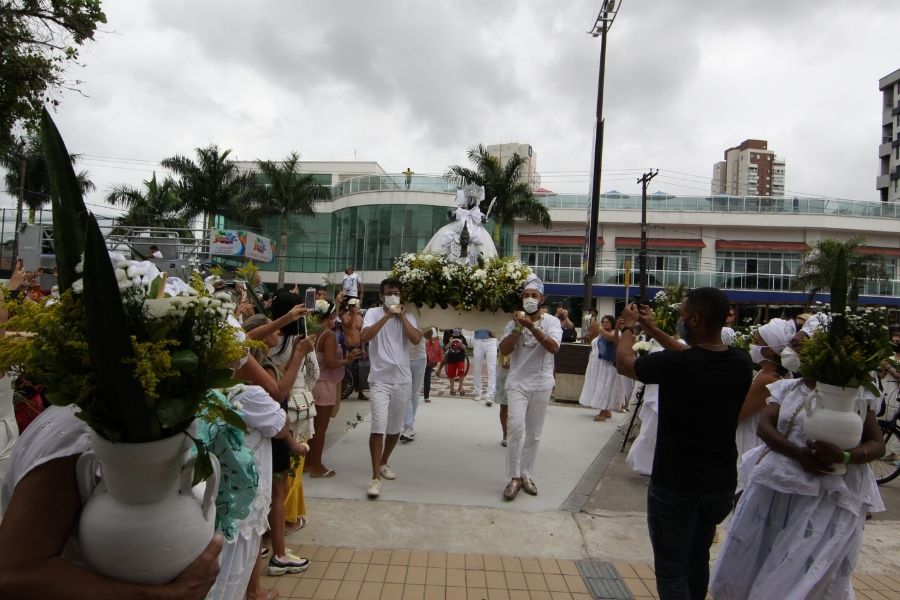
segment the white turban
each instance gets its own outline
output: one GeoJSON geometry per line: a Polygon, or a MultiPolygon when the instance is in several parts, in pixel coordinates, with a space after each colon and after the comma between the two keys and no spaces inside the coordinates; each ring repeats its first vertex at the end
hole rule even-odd
{"type": "Polygon", "coordinates": [[[778,318],[773,318],[766,324],[759,327],[757,331],[765,343],[776,353],[780,353],[788,343],[795,333],[795,327],[792,321],[789,321],[778,318]]]}
{"type": "Polygon", "coordinates": [[[544,284],[536,275],[532,274],[527,277],[525,282],[524,289],[536,289],[542,296],[544,293],[544,284]]]}

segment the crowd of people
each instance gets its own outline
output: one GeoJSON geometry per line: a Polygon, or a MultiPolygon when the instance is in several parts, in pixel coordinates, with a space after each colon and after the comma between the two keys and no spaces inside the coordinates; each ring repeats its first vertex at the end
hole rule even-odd
{"type": "MultiPolygon", "coordinates": [[[[259,480],[229,493],[248,497],[249,513],[228,526],[178,579],[165,586],[139,586],[111,580],[82,568],[70,538],[81,504],[73,472],[76,459],[89,448],[88,428],[71,407],[43,407],[38,395],[36,412],[18,425],[23,432],[11,455],[0,499],[0,562],[22,566],[15,574],[0,577],[0,592],[11,597],[112,597],[271,598],[278,594],[260,584],[263,569],[271,576],[303,572],[311,563],[286,546],[286,535],[308,525],[302,479],[335,477],[324,458],[324,439],[341,397],[341,381],[350,369],[359,399],[368,400],[371,412],[368,446],[372,473],[364,492],[370,500],[380,497],[383,482],[398,478],[389,461],[398,442],[414,442],[418,402],[431,402],[432,377],[447,376],[451,395],[465,395],[464,378],[472,370],[474,400],[499,407],[502,444],[506,449],[506,475],[501,497],[512,502],[520,491],[537,496],[534,467],[554,384],[555,353],[578,336],[566,310],[546,311],[543,282],[531,275],[525,283],[520,306],[502,332],[475,329],[470,370],[469,342],[459,329],[422,328],[404,306],[401,281],[388,278],[379,283],[377,304],[362,312],[362,282],[349,266],[339,293],[332,299],[320,288],[312,305],[294,287],[265,298],[269,315],[261,313],[240,281],[211,280],[216,292],[230,295],[235,307],[233,319],[257,345],[233,374],[243,384],[229,391],[223,401],[240,408],[248,431],[243,440],[259,480]],[[300,324],[314,315],[321,331],[313,333],[300,324]],[[368,361],[368,376],[360,377],[360,361],[368,361]],[[24,549],[16,541],[33,540],[24,549]]],[[[631,304],[618,316],[588,313],[581,338],[591,348],[579,403],[597,412],[593,420],[604,421],[627,408],[636,381],[642,386],[641,431],[626,461],[637,472],[649,476],[647,519],[660,598],[705,598],[709,587],[715,598],[852,598],[850,579],[859,551],[866,514],[885,509],[867,463],[886,455],[875,418],[878,399],[870,396],[860,444],[846,451],[824,442],[806,443],[803,404],[817,382],[797,376],[796,352],[822,321],[808,315],[772,320],[755,330],[749,353],[732,346],[727,324],[732,313],[727,296],[715,287],[690,290],[681,303],[677,337],[658,329],[649,307],[631,304]],[[710,579],[709,550],[717,527],[731,513],[728,533],[710,579]],[[635,353],[638,331],[653,342],[648,353],[635,353]],[[848,463],[846,475],[831,475],[829,464],[848,463]]]]}

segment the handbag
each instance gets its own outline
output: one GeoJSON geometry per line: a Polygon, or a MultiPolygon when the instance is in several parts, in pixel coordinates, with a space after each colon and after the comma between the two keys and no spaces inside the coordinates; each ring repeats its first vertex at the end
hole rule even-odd
{"type": "Polygon", "coordinates": [[[608,340],[601,337],[598,341],[598,357],[602,360],[609,362],[615,362],[616,350],[616,345],[608,340]]]}
{"type": "Polygon", "coordinates": [[[316,415],[315,399],[310,389],[319,375],[318,365],[314,353],[310,353],[304,360],[301,370],[293,386],[285,407],[290,427],[295,439],[299,442],[305,442],[314,436],[313,420],[316,415]]]}

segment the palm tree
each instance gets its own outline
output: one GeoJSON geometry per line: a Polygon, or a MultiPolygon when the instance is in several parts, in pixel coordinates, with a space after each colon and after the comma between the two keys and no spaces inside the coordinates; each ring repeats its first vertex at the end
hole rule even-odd
{"type": "Polygon", "coordinates": [[[228,159],[231,149],[221,151],[217,145],[212,144],[204,148],[196,148],[197,162],[187,157],[178,155],[161,160],[161,165],[178,175],[178,193],[185,206],[184,214],[189,220],[203,214],[205,229],[212,229],[216,215],[233,216],[236,212],[235,203],[246,190],[253,176],[242,175],[235,164],[228,159]]]}
{"type": "Polygon", "coordinates": [[[159,183],[154,171],[152,178],[143,182],[143,189],[122,185],[113,187],[106,196],[106,201],[110,204],[127,208],[127,212],[117,220],[118,226],[165,228],[178,231],[180,235],[191,235],[187,232],[189,219],[185,215],[184,206],[178,194],[176,181],[168,177],[159,183]]]}
{"type": "Polygon", "coordinates": [[[314,202],[330,198],[330,188],[316,183],[313,175],[298,173],[299,152],[292,152],[281,164],[270,161],[257,161],[260,177],[255,184],[249,206],[242,219],[251,224],[258,224],[263,217],[277,217],[279,221],[279,233],[278,254],[279,268],[277,285],[279,289],[283,286],[286,267],[287,237],[288,218],[292,215],[314,216],[314,202]]]}
{"type": "Polygon", "coordinates": [[[528,161],[516,152],[504,165],[496,156],[490,155],[484,145],[480,144],[467,150],[467,156],[474,168],[455,165],[449,167],[443,176],[457,179],[462,186],[469,182],[485,187],[485,198],[480,209],[485,213],[495,197],[496,202],[491,215],[494,220],[492,235],[495,243],[499,243],[502,225],[512,225],[516,219],[523,219],[532,224],[537,224],[549,229],[551,225],[550,215],[546,207],[535,199],[531,191],[529,184],[520,180],[523,169],[528,161]]]}
{"type": "MultiPolygon", "coordinates": [[[[0,156],[0,162],[6,169],[4,180],[6,192],[17,198],[21,198],[29,211],[28,222],[33,224],[37,211],[50,201],[50,185],[47,165],[40,136],[32,133],[27,139],[16,146],[10,153],[0,156]],[[21,176],[23,167],[25,172],[24,183],[21,176]],[[24,184],[24,194],[19,193],[24,184]]],[[[86,171],[79,171],[76,176],[82,195],[94,191],[95,187],[86,171]]],[[[70,158],[73,165],[77,162],[78,155],[71,153],[70,158]]]]}
{"type": "Polygon", "coordinates": [[[830,294],[832,312],[843,312],[848,303],[852,306],[857,305],[860,284],[867,280],[882,278],[886,275],[881,257],[863,252],[865,239],[856,237],[844,242],[832,239],[825,239],[814,242],[803,256],[798,274],[794,282],[795,288],[809,291],[809,302],[812,302],[818,292],[827,290],[830,294]]]}

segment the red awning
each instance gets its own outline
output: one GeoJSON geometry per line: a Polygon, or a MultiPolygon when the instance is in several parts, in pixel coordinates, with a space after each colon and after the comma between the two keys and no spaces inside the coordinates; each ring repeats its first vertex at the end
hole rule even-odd
{"type": "MultiPolygon", "coordinates": [[[[520,245],[526,244],[549,245],[574,246],[581,246],[584,244],[585,236],[563,236],[541,235],[519,235],[518,240],[520,245]]],[[[598,237],[598,246],[602,246],[604,242],[602,237],[598,237]]]]}
{"type": "Polygon", "coordinates": [[[870,254],[888,256],[900,256],[900,248],[875,247],[867,246],[862,246],[856,251],[861,254],[870,254]]]}
{"type": "Polygon", "coordinates": [[[804,252],[809,249],[805,243],[793,242],[759,241],[740,241],[716,240],[716,250],[758,251],[764,252],[769,251],[777,251],[804,252]]]}
{"type": "MultiPolygon", "coordinates": [[[[688,239],[660,238],[652,238],[647,241],[647,248],[667,249],[686,248],[704,248],[705,244],[702,240],[688,239]]],[[[616,237],[616,248],[640,248],[640,238],[622,237],[616,237]]]]}

